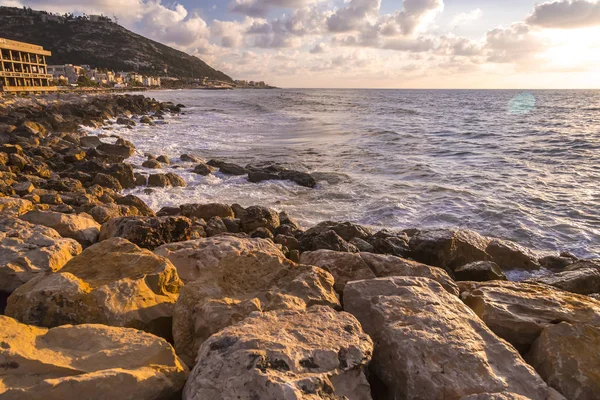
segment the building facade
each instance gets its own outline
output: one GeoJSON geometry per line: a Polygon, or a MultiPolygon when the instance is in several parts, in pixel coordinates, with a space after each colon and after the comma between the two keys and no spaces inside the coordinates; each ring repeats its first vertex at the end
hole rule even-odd
{"type": "Polygon", "coordinates": [[[53,79],[57,81],[65,79],[70,84],[76,84],[80,75],[82,75],[84,71],[82,67],[69,64],[63,65],[48,65],[48,73],[52,75],[53,79]]]}
{"type": "Polygon", "coordinates": [[[56,87],[51,85],[52,77],[48,72],[47,67],[46,57],[51,56],[51,52],[44,50],[41,46],[0,38],[0,91],[5,92],[19,93],[24,92],[40,92],[57,91],[56,87]]]}

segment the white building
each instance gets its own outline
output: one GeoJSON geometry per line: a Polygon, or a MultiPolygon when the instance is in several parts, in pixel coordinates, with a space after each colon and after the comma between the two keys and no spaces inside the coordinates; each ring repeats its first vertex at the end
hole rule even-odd
{"type": "Polygon", "coordinates": [[[47,66],[49,74],[53,75],[53,79],[58,80],[66,79],[69,84],[77,83],[78,78],[83,72],[83,67],[77,66],[70,64],[66,64],[64,65],[51,65],[47,66]]]}

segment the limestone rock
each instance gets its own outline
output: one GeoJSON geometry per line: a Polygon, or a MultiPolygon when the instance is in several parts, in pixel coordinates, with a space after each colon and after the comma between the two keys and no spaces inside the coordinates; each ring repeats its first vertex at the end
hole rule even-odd
{"type": "Polygon", "coordinates": [[[531,350],[526,357],[528,361],[548,384],[557,390],[570,400],[592,400],[597,399],[600,392],[600,355],[598,351],[600,347],[600,327],[582,324],[572,325],[563,321],[562,323],[548,326],[543,330],[540,336],[534,343],[531,350]]]}
{"type": "Polygon", "coordinates": [[[537,278],[527,281],[533,283],[540,283],[552,286],[569,292],[587,295],[600,292],[600,270],[593,268],[583,268],[570,271],[565,271],[548,276],[537,278]]]}
{"type": "Polygon", "coordinates": [[[506,277],[500,268],[496,263],[489,261],[481,261],[479,262],[473,262],[457,268],[454,271],[455,278],[459,281],[479,281],[502,280],[506,280],[506,277]]]}
{"type": "Polygon", "coordinates": [[[93,207],[92,209],[88,211],[88,214],[92,216],[97,223],[103,224],[114,218],[125,216],[138,216],[141,214],[137,208],[123,205],[119,205],[112,203],[102,205],[93,207]]]}
{"type": "Polygon", "coordinates": [[[33,224],[46,226],[55,230],[63,237],[70,238],[77,240],[83,247],[87,247],[97,242],[100,232],[100,225],[89,215],[85,213],[77,214],[67,214],[50,211],[31,211],[20,217],[24,220],[33,224]]]}
{"type": "Polygon", "coordinates": [[[260,206],[252,206],[247,208],[246,208],[240,217],[242,228],[246,233],[250,233],[259,228],[265,228],[272,231],[280,225],[279,215],[275,210],[260,206]]]}
{"type": "Polygon", "coordinates": [[[198,363],[193,370],[185,387],[183,400],[275,399],[328,399],[371,400],[370,388],[364,373],[371,357],[373,345],[369,337],[363,333],[359,322],[348,313],[337,312],[330,308],[317,306],[305,311],[287,311],[269,312],[249,318],[214,335],[201,346],[198,356],[198,363]]]}
{"type": "Polygon", "coordinates": [[[451,278],[443,269],[429,266],[412,261],[393,256],[367,253],[357,253],[337,252],[329,250],[318,250],[318,251],[302,253],[300,260],[302,264],[318,266],[331,273],[335,281],[335,290],[341,294],[346,284],[351,281],[391,276],[413,276],[430,278],[437,281],[449,292],[457,296],[459,292],[458,288],[451,278]]]}
{"type": "Polygon", "coordinates": [[[512,392],[534,399],[545,400],[550,397],[551,390],[530,366],[526,364],[514,348],[493,334],[457,297],[450,294],[438,283],[428,278],[398,277],[349,282],[344,289],[344,309],[355,315],[376,344],[370,368],[381,384],[373,387],[378,399],[458,399],[469,395],[490,392],[512,392]]]}
{"type": "Polygon", "coordinates": [[[194,173],[204,176],[210,175],[211,173],[215,171],[216,170],[212,167],[204,163],[200,163],[195,166],[193,170],[194,173]]]}
{"type": "Polygon", "coordinates": [[[250,239],[227,236],[219,236],[210,238],[164,245],[154,252],[171,260],[178,270],[186,283],[176,304],[173,323],[173,331],[177,353],[191,366],[201,343],[214,333],[245,318],[255,311],[268,311],[284,309],[304,310],[307,306],[318,304],[340,306],[333,288],[333,279],[330,274],[317,267],[298,265],[288,260],[272,242],[262,239],[250,239]]]}
{"type": "Polygon", "coordinates": [[[468,282],[459,282],[462,299],[486,324],[495,333],[512,344],[522,352],[526,352],[545,327],[564,321],[571,323],[585,323],[600,326],[600,302],[585,296],[566,292],[549,286],[505,281],[491,281],[482,283],[468,282]]]}
{"type": "Polygon", "coordinates": [[[179,216],[175,217],[125,217],[113,219],[102,225],[100,236],[100,241],[115,237],[120,237],[126,239],[140,247],[153,250],[157,247],[167,243],[186,241],[192,239],[194,233],[192,221],[186,217],[179,216]]]}
{"type": "Polygon", "coordinates": [[[438,230],[424,230],[417,233],[410,239],[409,244],[412,258],[420,262],[430,265],[454,270],[455,268],[472,262],[489,260],[490,256],[485,251],[490,240],[472,231],[466,230],[436,229],[438,230]]]}
{"type": "Polygon", "coordinates": [[[512,242],[498,239],[493,239],[484,250],[489,254],[493,261],[499,265],[502,270],[512,270],[516,269],[531,270],[536,270],[540,268],[540,265],[535,255],[532,251],[512,242]]]}
{"type": "Polygon", "coordinates": [[[39,225],[34,225],[20,219],[7,217],[0,219],[0,292],[11,293],[17,288],[31,279],[41,274],[60,270],[71,258],[82,251],[81,245],[71,239],[62,238],[55,230],[39,225]]]}
{"type": "Polygon", "coordinates": [[[92,246],[70,261],[57,273],[36,277],[12,293],[8,300],[6,314],[28,324],[49,327],[67,324],[99,323],[114,326],[130,327],[145,330],[164,337],[170,337],[171,320],[174,304],[177,299],[182,283],[178,278],[176,270],[170,262],[121,238],[112,238],[92,246]]]}
{"type": "Polygon", "coordinates": [[[214,217],[227,218],[234,218],[234,213],[232,209],[229,205],[217,203],[211,203],[209,204],[187,204],[181,205],[181,214],[189,218],[196,218],[203,219],[207,221],[214,217]]]}
{"type": "Polygon", "coordinates": [[[122,400],[169,400],[180,391],[185,383],[188,371],[175,354],[173,349],[165,340],[137,330],[96,325],[63,326],[49,329],[22,324],[11,318],[0,315],[0,369],[0,397],[4,400],[61,400],[83,398],[90,400],[117,399],[122,400]]]}
{"type": "Polygon", "coordinates": [[[0,214],[3,216],[18,216],[23,214],[33,209],[33,205],[30,201],[18,198],[6,197],[0,197],[0,214]]]}

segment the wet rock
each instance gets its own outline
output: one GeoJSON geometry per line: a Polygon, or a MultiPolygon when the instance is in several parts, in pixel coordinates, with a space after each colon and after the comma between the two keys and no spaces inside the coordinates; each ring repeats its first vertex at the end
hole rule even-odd
{"type": "Polygon", "coordinates": [[[109,169],[109,174],[118,179],[121,185],[125,189],[131,189],[136,187],[134,172],[133,168],[130,164],[122,163],[118,163],[112,165],[109,169]]]}
{"type": "Polygon", "coordinates": [[[44,273],[58,271],[74,256],[82,252],[82,248],[75,240],[62,238],[55,230],[39,225],[34,225],[16,218],[4,217],[0,220],[0,292],[11,293],[18,287],[37,276],[44,273]]]}
{"type": "Polygon", "coordinates": [[[66,214],[50,211],[31,211],[19,218],[36,225],[42,225],[54,229],[63,237],[74,239],[78,242],[85,248],[97,242],[100,232],[100,225],[89,215],[85,213],[77,214],[66,214]]]}
{"type": "Polygon", "coordinates": [[[210,175],[213,171],[214,173],[215,169],[204,163],[200,163],[195,166],[193,172],[200,175],[205,176],[210,175]]]}
{"type": "Polygon", "coordinates": [[[586,323],[600,327],[600,303],[586,296],[574,294],[543,285],[503,281],[479,282],[460,282],[461,298],[485,323],[492,331],[515,346],[519,351],[526,353],[545,327],[564,321],[571,323],[586,323]]]}
{"type": "Polygon", "coordinates": [[[148,179],[148,186],[159,187],[183,187],[188,186],[184,179],[173,173],[168,173],[166,174],[151,174],[148,179]]]}
{"type": "Polygon", "coordinates": [[[300,242],[295,238],[296,237],[279,234],[274,238],[274,242],[278,244],[280,244],[287,248],[289,250],[299,250],[300,246],[300,242]]]}
{"type": "Polygon", "coordinates": [[[92,184],[104,187],[111,189],[118,192],[122,190],[123,188],[120,183],[118,179],[110,175],[102,173],[95,174],[92,184]]]}
{"type": "Polygon", "coordinates": [[[570,400],[594,400],[600,392],[600,357],[597,351],[591,351],[600,347],[600,327],[582,324],[570,324],[566,322],[547,326],[542,332],[540,336],[534,343],[526,358],[546,382],[570,400]]]}
{"type": "Polygon", "coordinates": [[[185,162],[190,162],[199,163],[203,161],[199,158],[192,155],[186,154],[182,154],[180,157],[180,161],[185,162]]]}
{"type": "Polygon", "coordinates": [[[361,252],[367,252],[374,253],[376,252],[375,248],[371,244],[364,240],[359,238],[353,238],[349,243],[354,246],[361,252]]]}
{"type": "Polygon", "coordinates": [[[350,314],[337,312],[327,307],[313,307],[306,311],[289,311],[269,312],[249,318],[216,334],[203,344],[199,351],[198,362],[191,374],[184,391],[184,398],[189,400],[212,399],[216,400],[237,399],[334,399],[371,400],[370,387],[365,375],[366,367],[371,357],[373,345],[369,337],[363,333],[360,324],[350,314]]]}
{"type": "Polygon", "coordinates": [[[98,137],[96,136],[84,136],[80,138],[80,140],[81,146],[85,148],[94,148],[98,147],[102,143],[98,137]]]}
{"type": "Polygon", "coordinates": [[[303,310],[308,306],[321,304],[340,307],[333,288],[333,279],[330,274],[316,267],[298,265],[286,259],[282,252],[270,241],[262,239],[245,239],[228,236],[218,236],[211,238],[165,245],[157,249],[154,253],[168,257],[177,268],[186,283],[180,295],[174,314],[173,331],[177,353],[189,364],[193,363],[199,347],[209,336],[228,326],[240,321],[255,311],[268,311],[286,309],[303,310]]]}
{"type": "Polygon", "coordinates": [[[472,231],[466,230],[438,229],[436,230],[424,230],[417,233],[411,237],[409,242],[410,250],[410,254],[415,260],[426,264],[453,270],[457,267],[473,262],[491,260],[486,250],[490,240],[472,231]]]}
{"type": "Polygon", "coordinates": [[[207,162],[207,165],[218,168],[221,173],[231,175],[238,176],[245,175],[248,173],[247,169],[238,165],[217,160],[211,160],[207,162]]]}
{"type": "Polygon", "coordinates": [[[243,231],[249,234],[259,228],[265,228],[272,231],[280,225],[279,214],[274,210],[260,206],[253,206],[246,208],[240,216],[241,224],[243,231]]]}
{"type": "Polygon", "coordinates": [[[481,261],[467,264],[463,266],[456,268],[454,272],[455,279],[459,281],[481,281],[502,280],[506,280],[506,277],[500,268],[496,263],[489,261],[481,261]]]}
{"type": "Polygon", "coordinates": [[[116,203],[120,205],[124,205],[136,208],[142,216],[155,216],[154,212],[144,201],[137,197],[133,195],[128,195],[116,198],[116,203]]]}
{"type": "Polygon", "coordinates": [[[273,180],[281,180],[279,175],[274,173],[263,171],[250,171],[248,174],[248,178],[249,182],[255,183],[259,183],[264,181],[273,180]]]}
{"type": "Polygon", "coordinates": [[[110,204],[105,204],[94,207],[88,211],[88,214],[94,218],[94,220],[100,224],[103,224],[114,218],[122,217],[127,216],[139,216],[140,214],[139,210],[134,207],[123,205],[118,205],[114,203],[108,203],[110,204]]]}
{"type": "Polygon", "coordinates": [[[311,236],[316,236],[324,232],[331,230],[333,231],[344,240],[348,242],[355,238],[366,240],[371,237],[372,233],[370,229],[359,225],[348,222],[340,222],[324,221],[306,231],[303,236],[307,238],[311,236]]]}
{"type": "Polygon", "coordinates": [[[133,399],[146,400],[167,399],[177,394],[186,382],[187,369],[176,356],[172,347],[164,339],[133,329],[117,328],[100,325],[69,325],[48,329],[22,324],[11,318],[0,315],[0,357],[3,367],[0,397],[5,400],[32,400],[36,399],[57,400],[84,398],[92,400],[109,399],[133,399]]]}
{"type": "Polygon", "coordinates": [[[532,399],[550,399],[552,391],[530,366],[526,364],[515,349],[492,333],[458,298],[444,290],[440,284],[430,279],[409,277],[389,277],[347,283],[344,292],[344,310],[355,315],[376,345],[369,369],[379,383],[373,387],[378,399],[459,399],[465,396],[488,392],[513,392],[532,399]]]}
{"type": "Polygon", "coordinates": [[[171,163],[169,158],[165,155],[162,155],[157,157],[157,161],[161,163],[166,165],[170,165],[171,163]]]}
{"type": "Polygon", "coordinates": [[[177,175],[173,173],[167,173],[166,175],[169,181],[171,186],[176,187],[186,187],[187,185],[186,181],[184,179],[177,175]]]}
{"type": "Polygon", "coordinates": [[[187,204],[181,205],[181,214],[189,218],[194,218],[203,219],[207,221],[214,217],[227,218],[234,218],[234,213],[232,209],[229,205],[217,203],[210,203],[208,204],[187,204]]]}
{"type": "Polygon", "coordinates": [[[6,314],[24,323],[40,326],[51,327],[67,324],[93,323],[141,329],[170,339],[171,321],[174,306],[183,283],[179,280],[175,267],[167,260],[137,246],[122,238],[111,238],[90,247],[71,260],[59,271],[50,275],[36,277],[14,291],[8,299],[6,314]]]}
{"type": "Polygon", "coordinates": [[[129,118],[123,117],[119,117],[118,119],[117,117],[116,123],[120,125],[131,126],[135,126],[136,124],[137,123],[133,120],[129,118]]]}
{"type": "Polygon", "coordinates": [[[227,227],[223,221],[223,219],[219,217],[212,217],[207,221],[205,228],[206,235],[209,237],[216,236],[222,234],[229,232],[228,231],[227,227]]]}
{"type": "Polygon", "coordinates": [[[378,277],[397,276],[409,276],[430,278],[440,283],[448,292],[458,296],[459,292],[458,288],[451,278],[443,269],[422,264],[390,255],[385,255],[365,253],[349,253],[326,250],[319,250],[312,252],[305,252],[301,254],[300,263],[308,265],[314,265],[324,269],[333,275],[335,283],[334,287],[339,294],[343,293],[344,288],[348,282],[356,280],[373,279],[378,277]]]}
{"type": "Polygon", "coordinates": [[[241,227],[241,222],[239,219],[233,218],[222,218],[222,220],[227,229],[228,232],[233,233],[238,233],[242,232],[241,227]]]}
{"type": "Polygon", "coordinates": [[[148,183],[148,177],[145,175],[139,173],[135,173],[134,175],[135,179],[135,185],[138,186],[146,186],[148,183]]]}
{"type": "Polygon", "coordinates": [[[406,257],[410,255],[410,251],[408,241],[408,236],[403,232],[394,232],[387,230],[383,230],[378,232],[367,240],[371,246],[372,246],[375,252],[383,254],[389,254],[401,257],[406,257]]]}
{"type": "Polygon", "coordinates": [[[12,216],[17,217],[29,211],[33,210],[33,205],[30,201],[12,197],[0,197],[0,213],[3,217],[12,216]]]}
{"type": "Polygon", "coordinates": [[[310,230],[303,233],[299,238],[302,251],[314,251],[322,249],[343,252],[358,252],[358,249],[344,240],[333,230],[324,230],[317,233],[310,230]]]}
{"type": "Polygon", "coordinates": [[[267,229],[263,227],[259,227],[250,233],[249,236],[253,238],[259,238],[272,240],[275,238],[274,237],[270,230],[267,229]]]}
{"type": "Polygon", "coordinates": [[[153,125],[154,125],[154,123],[150,117],[146,115],[141,117],[139,122],[142,124],[153,125]]]}
{"type": "Polygon", "coordinates": [[[548,276],[533,279],[526,281],[532,283],[540,283],[555,287],[559,289],[574,293],[582,294],[586,295],[600,292],[600,270],[593,268],[583,268],[571,271],[565,271],[548,276]]]}
{"type": "Polygon", "coordinates": [[[142,163],[142,167],[147,168],[155,169],[159,169],[163,167],[163,166],[158,160],[150,159],[151,160],[147,160],[142,163]]]}
{"type": "Polygon", "coordinates": [[[124,238],[140,247],[152,250],[164,244],[189,240],[193,238],[194,231],[192,221],[186,217],[179,216],[175,217],[124,217],[112,219],[102,225],[100,236],[100,241],[115,237],[124,238]]]}
{"type": "Polygon", "coordinates": [[[492,260],[499,265],[502,270],[512,270],[516,269],[531,270],[536,270],[540,268],[537,258],[530,250],[511,242],[494,238],[488,245],[485,250],[487,254],[489,254],[492,260]]]}
{"type": "Polygon", "coordinates": [[[110,156],[126,159],[134,155],[135,153],[135,146],[130,142],[123,139],[119,139],[115,144],[106,143],[102,143],[96,147],[96,149],[110,156]]]}

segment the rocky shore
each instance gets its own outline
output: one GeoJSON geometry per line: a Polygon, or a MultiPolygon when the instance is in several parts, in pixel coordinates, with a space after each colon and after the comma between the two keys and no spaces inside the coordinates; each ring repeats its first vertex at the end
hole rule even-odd
{"type": "Polygon", "coordinates": [[[600,381],[600,261],[579,259],[568,253],[545,255],[511,242],[462,229],[375,230],[351,223],[326,221],[304,230],[287,212],[257,205],[245,208],[237,204],[194,203],[154,210],[134,195],[122,193],[128,189],[187,185],[177,171],[182,168],[204,175],[219,173],[247,176],[249,181],[288,180],[309,188],[317,186],[313,175],[272,164],[239,166],[222,160],[204,160],[186,153],[174,161],[163,155],[147,155],[142,165],[133,165],[126,160],[136,153],[135,144],[111,133],[111,126],[158,125],[186,110],[183,105],[158,102],[139,95],[77,97],[54,101],[17,100],[0,103],[0,399],[246,399],[303,399],[352,400],[445,399],[467,400],[506,399],[598,399],[600,381]],[[540,271],[537,277],[517,283],[506,278],[520,271],[540,271]],[[104,128],[102,135],[87,135],[81,126],[104,128]]]}

